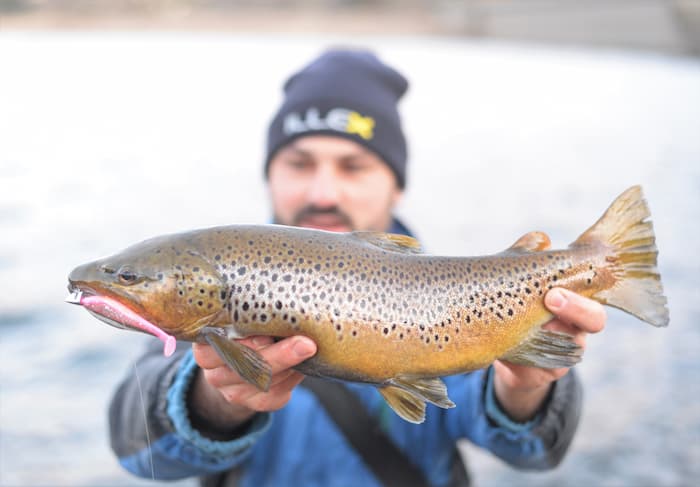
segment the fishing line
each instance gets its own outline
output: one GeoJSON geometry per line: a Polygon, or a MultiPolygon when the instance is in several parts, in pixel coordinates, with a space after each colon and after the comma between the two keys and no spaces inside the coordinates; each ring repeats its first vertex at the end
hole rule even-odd
{"type": "Polygon", "coordinates": [[[137,382],[141,403],[144,422],[148,449],[151,469],[152,480],[156,481],[155,477],[154,464],[149,430],[145,404],[140,378],[137,367],[137,363],[138,362],[134,361],[133,365],[137,382]]]}

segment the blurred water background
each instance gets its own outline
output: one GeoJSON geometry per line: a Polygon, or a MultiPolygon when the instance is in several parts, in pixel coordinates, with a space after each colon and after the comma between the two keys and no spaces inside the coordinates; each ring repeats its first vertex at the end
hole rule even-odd
{"type": "Polygon", "coordinates": [[[614,197],[632,184],[642,184],[651,207],[660,251],[660,266],[671,312],[670,328],[656,329],[613,309],[605,332],[592,337],[580,370],[586,393],[580,430],[562,466],[548,473],[521,473],[467,444],[464,449],[478,486],[691,486],[700,478],[700,361],[700,263],[700,62],[696,59],[618,50],[598,51],[439,37],[294,35],[119,32],[0,32],[0,486],[152,486],[123,472],[108,448],[106,410],[112,391],[150,338],[109,328],[78,307],[65,305],[67,273],[76,265],[117,251],[128,245],[157,234],[222,224],[267,222],[269,215],[261,166],[266,124],[281,98],[281,80],[325,47],[340,44],[370,47],[409,77],[412,86],[401,107],[410,144],[409,187],[399,211],[432,253],[459,255],[490,254],[508,246],[522,233],[536,229],[549,233],[555,247],[565,246],[597,219],[614,197]]]}

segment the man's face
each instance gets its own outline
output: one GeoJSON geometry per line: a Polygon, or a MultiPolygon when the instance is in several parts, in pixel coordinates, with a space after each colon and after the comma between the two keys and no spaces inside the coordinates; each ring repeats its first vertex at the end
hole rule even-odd
{"type": "Polygon", "coordinates": [[[392,211],[402,194],[392,171],[377,155],[352,141],[334,136],[314,135],[296,139],[281,149],[270,162],[268,184],[276,223],[335,231],[367,230],[385,231],[390,227],[392,211]]]}

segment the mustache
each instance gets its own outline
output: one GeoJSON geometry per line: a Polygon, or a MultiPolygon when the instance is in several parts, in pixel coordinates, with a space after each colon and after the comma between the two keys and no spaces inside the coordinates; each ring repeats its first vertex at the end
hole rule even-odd
{"type": "Polygon", "coordinates": [[[292,225],[298,226],[304,219],[316,216],[332,216],[338,219],[343,224],[354,230],[354,226],[350,217],[336,206],[324,208],[320,208],[312,205],[310,205],[303,208],[293,216],[292,225]]]}

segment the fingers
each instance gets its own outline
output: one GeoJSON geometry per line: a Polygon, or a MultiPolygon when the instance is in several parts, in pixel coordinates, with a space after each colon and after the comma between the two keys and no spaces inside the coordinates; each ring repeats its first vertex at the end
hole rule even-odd
{"type": "Polygon", "coordinates": [[[265,360],[270,364],[273,374],[286,370],[298,364],[314,355],[317,348],[315,343],[309,338],[302,336],[293,336],[285,339],[261,349],[260,353],[265,360]]]}
{"type": "Polygon", "coordinates": [[[560,321],[576,328],[580,331],[588,333],[598,333],[604,328],[607,316],[603,306],[599,303],[562,288],[554,288],[547,293],[545,297],[545,304],[550,311],[555,314],[560,321]]]}
{"type": "MultiPolygon", "coordinates": [[[[193,351],[195,360],[200,367],[204,369],[212,369],[226,365],[218,354],[212,347],[205,343],[193,343],[193,351]]],[[[253,336],[239,341],[241,343],[255,350],[259,350],[273,343],[274,341],[272,337],[266,336],[253,336]]]]}
{"type": "MultiPolygon", "coordinates": [[[[245,345],[257,350],[265,361],[271,366],[273,376],[272,385],[287,377],[276,377],[280,374],[288,373],[292,367],[315,354],[317,345],[307,337],[297,336],[284,339],[276,343],[269,337],[257,336],[240,341],[245,345]]],[[[194,344],[193,351],[195,360],[203,371],[208,382],[215,387],[223,387],[229,385],[240,384],[244,382],[237,373],[233,371],[226,365],[213,348],[205,344],[194,344]]]]}

